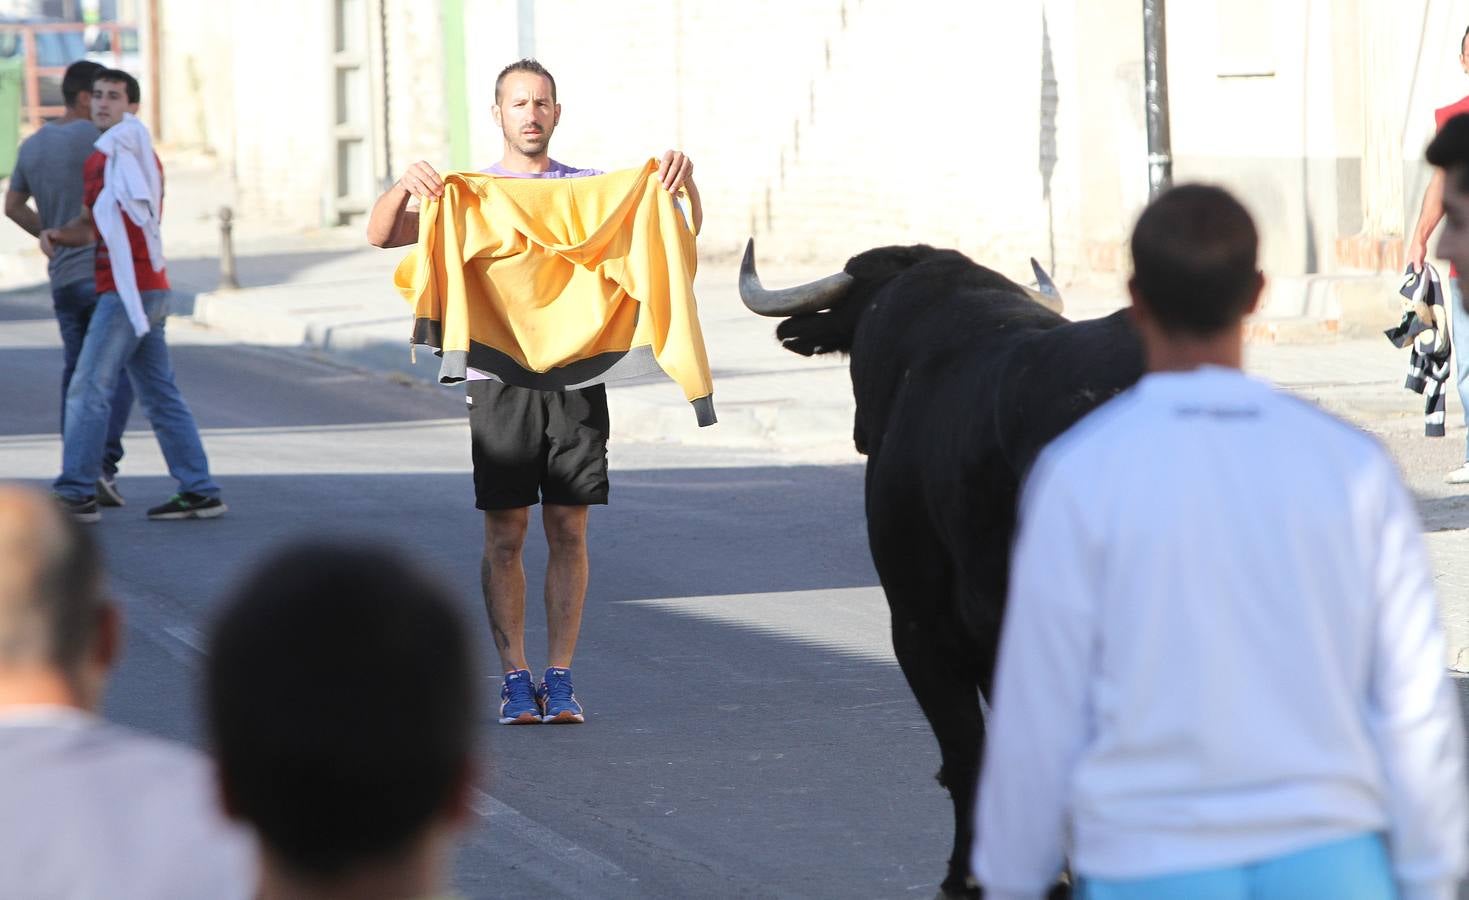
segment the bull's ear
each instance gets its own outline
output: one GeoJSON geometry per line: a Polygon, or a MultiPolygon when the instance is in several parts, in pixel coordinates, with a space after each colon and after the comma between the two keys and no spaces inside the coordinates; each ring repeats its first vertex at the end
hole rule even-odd
{"type": "Polygon", "coordinates": [[[1058,314],[1062,314],[1064,309],[1064,302],[1053,280],[1037,260],[1033,256],[1030,261],[1037,283],[1036,288],[1025,287],[1026,292],[1038,303],[1058,314]]]}

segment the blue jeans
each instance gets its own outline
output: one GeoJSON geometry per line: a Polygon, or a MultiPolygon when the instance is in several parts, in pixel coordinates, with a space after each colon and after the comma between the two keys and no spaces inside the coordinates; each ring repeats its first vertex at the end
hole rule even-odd
{"type": "Polygon", "coordinates": [[[1395,900],[1397,892],[1384,840],[1378,834],[1365,834],[1253,864],[1135,880],[1103,880],[1082,878],[1076,895],[1079,900],[1295,900],[1318,897],[1336,900],[1395,900]]]}
{"type": "MultiPolygon", "coordinates": [[[[1462,295],[1458,278],[1450,278],[1449,302],[1450,306],[1452,355],[1454,362],[1454,371],[1460,405],[1465,418],[1465,424],[1469,427],[1469,358],[1469,315],[1464,309],[1462,295]]],[[[1469,462],[1469,438],[1466,438],[1466,450],[1465,459],[1469,462]]]]}
{"type": "Polygon", "coordinates": [[[115,388],[125,369],[157,439],[171,474],[178,482],[180,491],[218,497],[220,490],[209,474],[207,460],[194,418],[176,385],[164,333],[169,291],[142,291],[143,307],[151,328],[142,338],[137,336],[116,292],[105,292],[99,297],[76,366],[66,400],[62,474],[52,483],[56,494],[77,500],[94,496],[115,388]]]}
{"type": "MultiPolygon", "coordinates": [[[[89,279],[52,287],[53,305],[63,343],[64,361],[61,385],[61,432],[65,433],[65,406],[66,396],[87,329],[97,303],[94,279],[89,279]]],[[[125,373],[118,380],[107,430],[101,471],[110,478],[116,475],[119,461],[123,456],[122,438],[134,399],[130,382],[125,373]]]]}

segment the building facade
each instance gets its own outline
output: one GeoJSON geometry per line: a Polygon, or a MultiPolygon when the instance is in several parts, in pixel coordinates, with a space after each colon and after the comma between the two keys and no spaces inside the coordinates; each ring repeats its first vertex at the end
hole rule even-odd
{"type": "MultiPolygon", "coordinates": [[[[913,242],[952,246],[1018,277],[1034,255],[1066,278],[1126,271],[1125,237],[1147,196],[1141,5],[1135,0],[972,0],[744,0],[737,4],[682,0],[313,0],[219,0],[212,4],[164,3],[159,14],[163,141],[216,152],[235,172],[244,213],[321,226],[350,222],[414,159],[446,170],[482,168],[500,157],[500,137],[490,118],[494,76],[506,61],[534,55],[555,74],[564,111],[553,155],[575,165],[622,169],[675,146],[693,157],[707,212],[701,253],[729,257],[753,234],[769,257],[840,262],[871,245],[913,242]]],[[[1432,130],[1432,110],[1469,92],[1456,56],[1469,16],[1469,0],[1192,0],[1166,8],[1174,178],[1215,181],[1240,193],[1262,224],[1267,272],[1286,278],[1395,268],[1426,179],[1420,156],[1432,130]]]]}

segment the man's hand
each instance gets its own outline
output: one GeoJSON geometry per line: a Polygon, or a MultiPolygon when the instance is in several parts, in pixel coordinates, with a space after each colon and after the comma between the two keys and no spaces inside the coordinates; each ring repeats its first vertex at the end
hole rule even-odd
{"type": "Polygon", "coordinates": [[[1407,262],[1410,264],[1414,272],[1422,272],[1424,267],[1426,256],[1426,243],[1415,239],[1407,248],[1406,255],[1407,262]]]}
{"type": "Polygon", "coordinates": [[[676,192],[692,179],[693,167],[692,161],[680,151],[669,150],[662,156],[657,175],[659,181],[665,189],[672,193],[676,192]]]}
{"type": "Polygon", "coordinates": [[[45,229],[41,231],[39,238],[40,249],[48,259],[53,258],[56,252],[57,248],[54,242],[54,233],[57,229],[45,229]]]}
{"type": "Polygon", "coordinates": [[[431,165],[423,160],[410,165],[398,182],[410,195],[419,199],[437,199],[443,195],[443,182],[441,177],[431,165]]]}

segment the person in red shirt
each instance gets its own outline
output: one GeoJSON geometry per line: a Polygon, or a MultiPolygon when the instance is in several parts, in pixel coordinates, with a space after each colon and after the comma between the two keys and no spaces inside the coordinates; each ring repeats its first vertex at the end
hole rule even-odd
{"type": "Polygon", "coordinates": [[[170,290],[162,254],[160,232],[163,172],[146,129],[130,112],[140,100],[137,81],[123,71],[110,69],[99,72],[93,84],[92,119],[103,134],[84,166],[84,206],[80,215],[64,226],[41,231],[41,248],[49,257],[56,247],[96,246],[95,276],[98,299],[67,394],[61,475],[52,483],[55,496],[77,519],[92,523],[100,518],[95,492],[113,391],[121,372],[126,370],[152,426],[179,492],[146,512],[150,520],[213,518],[227,511],[213,480],[194,418],[177,387],[164,335],[170,290]]]}
{"type": "MultiPolygon", "coordinates": [[[[1451,295],[1451,334],[1456,382],[1461,405],[1465,415],[1465,424],[1469,426],[1469,346],[1469,311],[1465,311],[1457,267],[1451,263],[1449,283],[1451,295]]],[[[1444,200],[1445,172],[1440,168],[1435,170],[1425,191],[1418,219],[1408,249],[1408,262],[1416,272],[1421,272],[1424,266],[1429,238],[1445,214],[1444,200]]],[[[1469,95],[1456,102],[1435,110],[1435,133],[1441,132],[1447,122],[1457,115],[1469,113],[1469,95]]],[[[1447,474],[1445,480],[1452,484],[1469,484],[1469,439],[1466,439],[1465,462],[1447,474]]],[[[1460,65],[1469,75],[1469,28],[1461,39],[1460,65]]]]}

